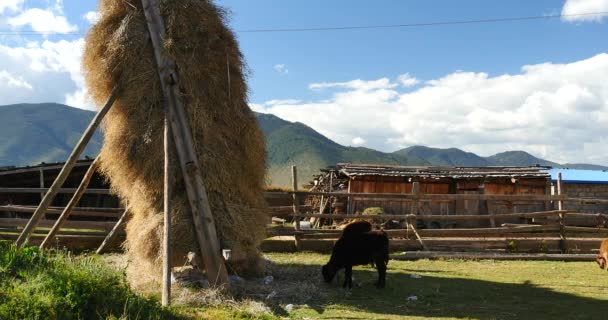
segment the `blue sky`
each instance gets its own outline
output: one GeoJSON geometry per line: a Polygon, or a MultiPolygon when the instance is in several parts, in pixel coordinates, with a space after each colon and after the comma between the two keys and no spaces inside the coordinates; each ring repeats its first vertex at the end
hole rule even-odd
{"type": "MultiPolygon", "coordinates": [[[[218,4],[231,11],[230,26],[235,30],[250,71],[250,106],[256,111],[274,114],[291,121],[300,121],[344,145],[363,146],[389,151],[418,144],[440,147],[456,147],[484,155],[518,148],[555,161],[608,164],[608,66],[608,31],[605,14],[525,21],[383,29],[250,33],[244,30],[383,25],[602,12],[608,12],[608,0],[526,1],[435,0],[379,1],[275,1],[217,0],[218,4]]],[[[0,104],[53,101],[91,109],[79,64],[83,35],[88,29],[95,11],[96,1],[56,0],[3,0],[0,4],[0,104]],[[32,31],[56,31],[52,35],[22,34],[32,31]]]]}

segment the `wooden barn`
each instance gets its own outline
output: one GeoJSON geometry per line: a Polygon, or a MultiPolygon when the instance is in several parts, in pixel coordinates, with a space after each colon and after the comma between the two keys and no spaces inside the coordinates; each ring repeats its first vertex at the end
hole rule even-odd
{"type": "MultiPolygon", "coordinates": [[[[551,177],[547,172],[548,167],[422,167],[364,164],[341,163],[335,166],[324,169],[311,184],[312,190],[341,192],[345,193],[345,199],[332,199],[329,204],[326,198],[316,205],[321,212],[339,212],[352,214],[363,213],[369,208],[381,208],[385,214],[406,214],[411,212],[411,202],[406,199],[391,199],[357,198],[356,193],[384,193],[407,194],[412,192],[413,183],[418,181],[421,194],[476,194],[507,195],[551,195],[551,177]]],[[[424,215],[492,214],[541,211],[551,209],[552,203],[538,201],[490,201],[468,200],[425,200],[418,203],[417,214],[424,215]]],[[[462,227],[470,227],[467,222],[454,223],[432,221],[423,226],[429,228],[462,227]]]]}

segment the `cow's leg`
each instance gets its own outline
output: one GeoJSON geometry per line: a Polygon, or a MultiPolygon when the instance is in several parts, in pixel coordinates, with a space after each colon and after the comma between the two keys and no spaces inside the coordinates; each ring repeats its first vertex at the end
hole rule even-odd
{"type": "Polygon", "coordinates": [[[345,278],[343,287],[346,288],[348,287],[349,289],[352,288],[352,265],[351,267],[350,265],[345,267],[345,278]]]}
{"type": "Polygon", "coordinates": [[[378,280],[377,284],[376,284],[378,288],[383,288],[385,287],[386,277],[386,272],[387,266],[384,260],[379,258],[376,262],[377,269],[378,273],[378,280]]]}

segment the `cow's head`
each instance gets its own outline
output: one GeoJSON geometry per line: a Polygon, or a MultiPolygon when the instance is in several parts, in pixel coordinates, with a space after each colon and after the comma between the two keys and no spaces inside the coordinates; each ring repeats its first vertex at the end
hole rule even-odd
{"type": "Polygon", "coordinates": [[[596,261],[601,269],[605,269],[606,267],[606,262],[607,262],[605,257],[600,255],[598,255],[596,259],[596,261]]]}
{"type": "Polygon", "coordinates": [[[322,267],[322,274],[325,281],[325,282],[330,283],[336,275],[337,269],[334,264],[330,263],[328,263],[322,267]]]}

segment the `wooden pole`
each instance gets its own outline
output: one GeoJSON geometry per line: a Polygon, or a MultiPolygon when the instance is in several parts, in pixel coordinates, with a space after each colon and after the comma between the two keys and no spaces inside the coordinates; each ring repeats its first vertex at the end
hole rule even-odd
{"type": "Polygon", "coordinates": [[[301,230],[300,229],[300,222],[298,214],[299,214],[298,204],[299,206],[297,194],[296,196],[295,192],[296,192],[298,188],[297,175],[297,167],[293,164],[291,168],[292,174],[292,188],[294,192],[292,197],[293,203],[293,215],[294,229],[297,231],[301,230]]]}
{"type": "MultiPolygon", "coordinates": [[[[39,168],[40,178],[40,188],[43,189],[45,188],[44,179],[44,171],[42,167],[39,168]]],[[[44,197],[45,192],[40,192],[41,200],[41,202],[44,197]]]]}
{"type": "Polygon", "coordinates": [[[101,121],[110,109],[120,92],[121,88],[120,80],[113,89],[106,103],[93,119],[83,134],[81,138],[68,158],[62,169],[50,188],[43,198],[41,202],[15,243],[17,247],[21,247],[26,243],[46,211],[51,204],[59,190],[65,181],[99,125],[101,121]]]}
{"type": "MultiPolygon", "coordinates": [[[[428,248],[417,231],[415,225],[417,222],[416,218],[415,218],[418,214],[418,202],[417,198],[413,198],[411,205],[410,212],[410,216],[413,217],[411,220],[407,220],[405,221],[410,221],[410,227],[414,233],[417,239],[425,250],[428,250],[428,248]]],[[[413,182],[412,187],[412,195],[416,196],[419,195],[420,191],[420,186],[419,182],[413,182]]]]}
{"type": "MultiPolygon", "coordinates": [[[[496,227],[495,219],[494,219],[493,215],[489,213],[488,203],[487,200],[480,200],[478,206],[478,214],[481,215],[488,215],[491,217],[490,220],[490,225],[492,228],[496,227]]],[[[479,194],[485,194],[485,185],[481,185],[478,190],[479,194]]]]}
{"type": "Polygon", "coordinates": [[[51,245],[53,239],[57,233],[63,226],[69,217],[73,210],[79,202],[86,190],[95,172],[98,167],[98,161],[99,157],[97,157],[91,164],[84,176],[83,179],[77,189],[76,193],[72,197],[67,205],[64,209],[59,217],[56,221],[52,228],[46,236],[40,246],[41,250],[48,249],[51,245]]]}
{"type": "Polygon", "coordinates": [[[210,284],[229,286],[227,273],[222,256],[214,221],[205,187],[203,182],[199,159],[194,148],[194,142],[179,90],[179,80],[174,61],[164,51],[165,27],[163,19],[160,13],[159,0],[142,0],[142,4],[153,46],[161,85],[165,101],[168,105],[170,126],[178,156],[180,166],[193,218],[195,233],[210,284]]]}
{"type": "Polygon", "coordinates": [[[105,252],[107,248],[108,245],[112,243],[118,232],[123,226],[126,221],[127,211],[128,213],[128,208],[123,211],[123,212],[120,218],[116,223],[112,229],[108,234],[102,243],[98,248],[96,251],[97,254],[101,254],[105,252]]]}
{"type": "MultiPolygon", "coordinates": [[[[561,172],[559,172],[557,178],[557,195],[560,196],[562,195],[562,176],[561,172]]],[[[558,210],[563,210],[563,202],[562,200],[558,200],[558,210]]]]}
{"type": "MultiPolygon", "coordinates": [[[[560,236],[560,247],[561,253],[566,253],[567,251],[566,245],[565,222],[565,213],[561,213],[559,214],[560,236]]],[[[562,194],[562,176],[561,172],[559,172],[557,178],[557,192],[560,197],[562,194]]],[[[563,207],[563,202],[562,200],[558,200],[558,210],[562,211],[563,207]]]]}
{"type": "Polygon", "coordinates": [[[165,111],[164,128],[164,217],[163,240],[163,255],[162,286],[162,306],[169,306],[171,302],[171,231],[171,207],[170,203],[171,195],[171,185],[170,176],[171,172],[170,161],[170,136],[169,129],[168,110],[167,107],[165,111]]]}

